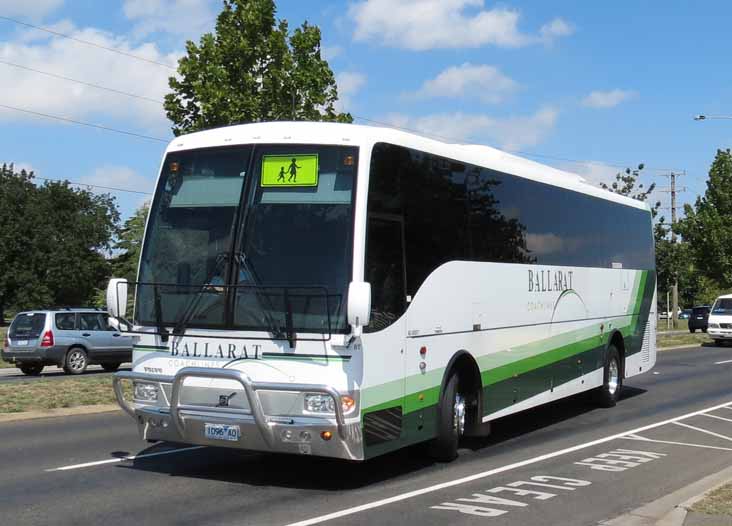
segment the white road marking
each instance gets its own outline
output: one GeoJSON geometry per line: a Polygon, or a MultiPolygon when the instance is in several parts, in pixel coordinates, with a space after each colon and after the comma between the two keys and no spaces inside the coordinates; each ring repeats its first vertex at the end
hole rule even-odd
{"type": "Polygon", "coordinates": [[[704,414],[700,416],[705,416],[707,417],[716,419],[732,423],[732,419],[721,417],[714,415],[704,413],[704,414]]]}
{"type": "Polygon", "coordinates": [[[732,360],[724,360],[726,361],[715,362],[715,365],[725,364],[730,363],[732,363],[732,360]]]}
{"type": "Polygon", "coordinates": [[[144,454],[128,456],[104,460],[60,467],[45,470],[46,472],[65,471],[91,467],[100,465],[116,463],[124,461],[132,461],[140,459],[179,453],[203,448],[207,446],[191,446],[193,447],[180,448],[176,449],[144,454]]]}
{"type": "Polygon", "coordinates": [[[719,450],[726,451],[732,451],[732,448],[726,448],[701,444],[688,443],[651,439],[634,435],[630,435],[620,438],[627,440],[632,440],[653,443],[684,446],[700,448],[719,450]]]}
{"type": "Polygon", "coordinates": [[[728,401],[722,404],[697,411],[599,439],[535,457],[465,477],[448,481],[412,491],[320,516],[286,525],[287,526],[308,526],[347,516],[437,491],[471,482],[561,456],[615,440],[656,428],[724,407],[732,403],[728,401]]]}
{"type": "Polygon", "coordinates": [[[723,435],[707,430],[679,422],[672,422],[676,425],[680,426],[694,430],[714,436],[720,438],[730,441],[732,441],[732,438],[727,436],[723,435]]]}

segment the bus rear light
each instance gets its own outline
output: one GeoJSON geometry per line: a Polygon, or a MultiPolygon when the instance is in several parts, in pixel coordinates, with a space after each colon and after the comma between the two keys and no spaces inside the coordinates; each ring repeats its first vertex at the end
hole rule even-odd
{"type": "Polygon", "coordinates": [[[41,343],[41,347],[53,347],[54,345],[54,336],[52,331],[48,329],[43,335],[41,343]]]}
{"type": "Polygon", "coordinates": [[[427,348],[424,346],[422,346],[419,351],[420,354],[423,358],[427,353],[427,348]]]}

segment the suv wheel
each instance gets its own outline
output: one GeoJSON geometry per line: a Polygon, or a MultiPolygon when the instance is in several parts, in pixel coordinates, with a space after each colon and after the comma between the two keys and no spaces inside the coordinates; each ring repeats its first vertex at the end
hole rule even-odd
{"type": "Polygon", "coordinates": [[[85,350],[79,347],[74,347],[69,350],[66,355],[63,368],[66,373],[69,374],[76,375],[84,373],[88,365],[88,359],[85,350]]]}
{"type": "Polygon", "coordinates": [[[112,372],[117,371],[121,364],[119,363],[105,363],[101,364],[103,369],[108,372],[112,372]]]}
{"type": "Polygon", "coordinates": [[[41,373],[44,367],[42,364],[22,364],[17,366],[25,375],[32,376],[39,376],[41,373]]]}

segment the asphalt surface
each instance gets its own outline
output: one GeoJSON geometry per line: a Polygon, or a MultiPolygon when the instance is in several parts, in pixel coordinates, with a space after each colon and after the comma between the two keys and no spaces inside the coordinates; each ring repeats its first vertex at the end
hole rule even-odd
{"type": "Polygon", "coordinates": [[[706,348],[662,352],[654,372],[628,380],[623,400],[613,409],[598,409],[581,396],[499,420],[490,438],[466,442],[458,460],[449,464],[433,464],[415,447],[360,464],[305,457],[268,455],[199,447],[165,454],[177,445],[167,444],[149,445],[138,438],[132,421],[122,412],[0,424],[0,525],[90,524],[128,525],[300,525],[444,525],[591,525],[620,515],[730,465],[732,461],[732,348],[706,348]],[[138,454],[134,461],[120,458],[138,454]]]}
{"type": "MultiPolygon", "coordinates": [[[[53,379],[66,378],[70,377],[61,368],[54,366],[46,366],[40,375],[36,376],[28,376],[23,373],[16,367],[0,368],[0,383],[11,381],[31,381],[43,379],[53,379]]],[[[114,374],[103,370],[101,366],[97,365],[90,365],[82,376],[104,376],[114,374]]],[[[130,370],[130,364],[120,366],[119,370],[130,370]]]]}

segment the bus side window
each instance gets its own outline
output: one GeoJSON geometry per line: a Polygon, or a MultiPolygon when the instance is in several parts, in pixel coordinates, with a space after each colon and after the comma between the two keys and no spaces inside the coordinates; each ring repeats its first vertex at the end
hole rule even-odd
{"type": "Polygon", "coordinates": [[[366,260],[365,272],[366,280],[371,283],[372,295],[372,313],[370,325],[365,328],[365,332],[373,332],[386,328],[399,318],[404,312],[406,305],[403,235],[403,221],[387,218],[370,216],[368,222],[366,260]]]}

